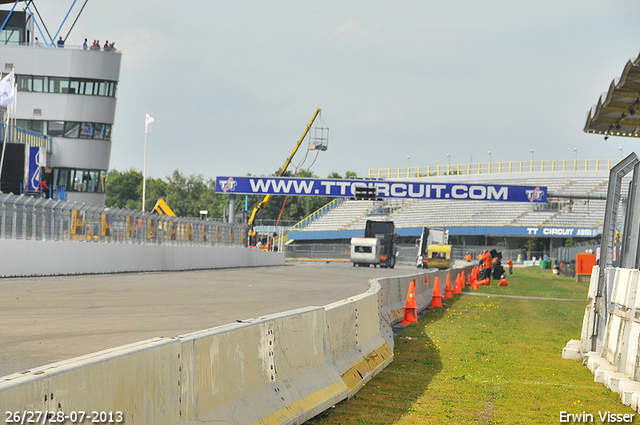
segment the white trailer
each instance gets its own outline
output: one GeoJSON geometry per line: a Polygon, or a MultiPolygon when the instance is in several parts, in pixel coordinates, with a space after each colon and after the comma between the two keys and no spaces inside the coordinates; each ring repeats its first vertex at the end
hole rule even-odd
{"type": "Polygon", "coordinates": [[[354,267],[357,265],[362,267],[363,266],[369,267],[372,263],[376,267],[380,262],[381,243],[379,238],[369,238],[357,237],[351,239],[350,259],[354,267]]]}

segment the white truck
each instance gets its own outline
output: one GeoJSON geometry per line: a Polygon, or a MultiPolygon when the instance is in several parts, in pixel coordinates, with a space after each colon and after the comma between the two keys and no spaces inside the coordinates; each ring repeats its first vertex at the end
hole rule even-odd
{"type": "Polygon", "coordinates": [[[418,249],[416,260],[416,266],[420,268],[433,268],[446,269],[450,268],[451,260],[451,247],[448,243],[448,229],[444,228],[432,228],[424,227],[420,238],[415,242],[418,249]]]}

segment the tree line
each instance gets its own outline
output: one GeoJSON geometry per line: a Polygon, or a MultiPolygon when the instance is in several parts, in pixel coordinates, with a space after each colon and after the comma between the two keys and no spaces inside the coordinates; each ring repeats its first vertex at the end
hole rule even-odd
{"type": "MultiPolygon", "coordinates": [[[[158,199],[163,198],[178,217],[200,217],[200,211],[206,210],[210,219],[219,220],[224,217],[229,204],[229,195],[216,193],[216,179],[205,179],[201,174],[183,175],[178,169],[164,179],[146,178],[145,211],[152,211],[158,199]]],[[[142,172],[132,169],[124,171],[110,170],[107,177],[106,206],[111,207],[137,210],[141,210],[143,178],[142,172]]],[[[264,211],[260,213],[258,222],[265,220],[275,222],[279,216],[281,221],[299,221],[335,199],[330,197],[280,196],[272,196],[264,211]]],[[[248,214],[263,199],[264,195],[248,195],[248,214]]],[[[236,217],[240,216],[245,206],[245,197],[239,194],[236,199],[236,217]]],[[[317,178],[316,174],[302,169],[295,177],[317,178]]],[[[344,178],[355,177],[356,173],[347,170],[344,178]]],[[[332,172],[327,178],[343,178],[338,173],[332,172]]],[[[292,176],[291,172],[286,172],[283,176],[292,176]]]]}

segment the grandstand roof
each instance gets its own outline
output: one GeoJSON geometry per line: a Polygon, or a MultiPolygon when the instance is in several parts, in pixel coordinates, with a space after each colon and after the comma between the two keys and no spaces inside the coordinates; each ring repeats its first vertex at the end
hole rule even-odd
{"type": "Polygon", "coordinates": [[[596,105],[591,108],[583,131],[590,133],[628,137],[640,137],[640,113],[636,114],[640,105],[640,55],[635,59],[630,59],[625,66],[621,76],[618,80],[612,81],[607,92],[601,95],[596,105]]]}

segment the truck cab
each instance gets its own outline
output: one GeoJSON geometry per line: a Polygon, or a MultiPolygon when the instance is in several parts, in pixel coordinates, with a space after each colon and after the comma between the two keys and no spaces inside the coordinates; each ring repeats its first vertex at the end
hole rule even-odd
{"type": "Polygon", "coordinates": [[[396,263],[397,249],[397,236],[394,221],[379,221],[367,220],[365,227],[365,238],[377,238],[380,242],[380,267],[387,268],[394,268],[396,263]]]}
{"type": "Polygon", "coordinates": [[[394,222],[390,221],[377,221],[367,220],[365,227],[365,234],[364,238],[351,238],[351,260],[354,265],[380,265],[381,268],[394,268],[396,263],[397,250],[396,241],[397,237],[394,222]]]}

